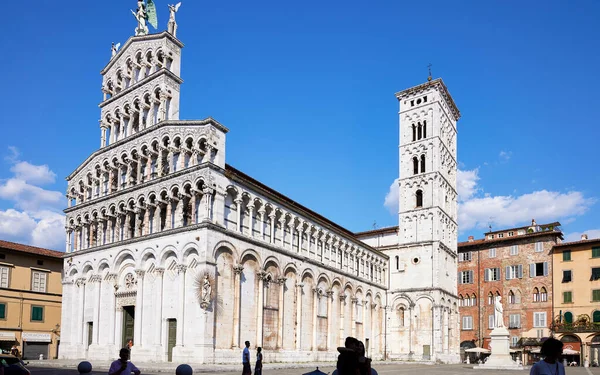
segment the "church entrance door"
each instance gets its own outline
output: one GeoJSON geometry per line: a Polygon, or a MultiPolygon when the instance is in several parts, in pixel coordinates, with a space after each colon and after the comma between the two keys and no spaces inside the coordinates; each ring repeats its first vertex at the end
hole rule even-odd
{"type": "Polygon", "coordinates": [[[123,306],[123,326],[121,342],[121,347],[126,347],[128,340],[133,340],[134,336],[135,307],[136,306],[123,306]]]}
{"type": "Polygon", "coordinates": [[[177,322],[175,319],[174,319],[168,319],[168,340],[167,344],[168,348],[168,362],[172,362],[172,355],[173,349],[176,345],[177,322]]]}

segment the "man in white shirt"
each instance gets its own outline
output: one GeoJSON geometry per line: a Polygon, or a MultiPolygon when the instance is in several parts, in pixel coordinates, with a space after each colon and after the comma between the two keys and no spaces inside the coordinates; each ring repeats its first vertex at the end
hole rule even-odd
{"type": "Polygon", "coordinates": [[[250,375],[252,374],[250,362],[250,350],[249,352],[250,343],[249,341],[245,341],[245,347],[243,350],[242,362],[243,364],[243,371],[242,375],[250,375]]]}

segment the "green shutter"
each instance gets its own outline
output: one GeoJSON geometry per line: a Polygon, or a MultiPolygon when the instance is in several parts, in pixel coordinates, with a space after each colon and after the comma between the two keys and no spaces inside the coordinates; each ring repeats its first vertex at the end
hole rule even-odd
{"type": "Polygon", "coordinates": [[[600,289],[597,289],[592,291],[592,301],[595,302],[600,302],[600,289]]]}
{"type": "Polygon", "coordinates": [[[564,251],[563,252],[563,261],[571,261],[571,250],[566,250],[564,251]]]}
{"type": "Polygon", "coordinates": [[[1,305],[0,303],[0,319],[6,319],[6,304],[2,303],[1,305]]]}
{"type": "Polygon", "coordinates": [[[595,258],[600,257],[600,247],[593,247],[592,250],[592,257],[595,258]]]}
{"type": "Polygon", "coordinates": [[[572,303],[572,292],[568,291],[570,292],[564,292],[563,295],[563,302],[566,303],[572,303]]]}
{"type": "Polygon", "coordinates": [[[573,322],[573,314],[570,312],[566,312],[564,315],[564,317],[565,323],[570,324],[574,323],[573,322]]]}
{"type": "Polygon", "coordinates": [[[43,307],[40,307],[32,306],[31,320],[34,321],[43,321],[43,307]]]}
{"type": "Polygon", "coordinates": [[[593,312],[593,323],[600,323],[600,311],[598,310],[597,310],[593,312]]]}

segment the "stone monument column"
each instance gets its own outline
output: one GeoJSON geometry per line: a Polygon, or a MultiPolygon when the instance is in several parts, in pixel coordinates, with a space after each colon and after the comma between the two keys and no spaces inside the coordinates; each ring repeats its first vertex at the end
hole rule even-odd
{"type": "Polygon", "coordinates": [[[302,323],[302,289],[304,285],[301,283],[296,283],[296,290],[297,291],[296,298],[296,351],[301,350],[302,323]]]}
{"type": "Polygon", "coordinates": [[[240,310],[241,303],[240,299],[241,289],[241,275],[244,269],[242,265],[237,265],[233,267],[234,277],[234,293],[233,316],[233,325],[232,344],[232,348],[238,348],[240,343],[239,344],[240,326],[240,310]]]}

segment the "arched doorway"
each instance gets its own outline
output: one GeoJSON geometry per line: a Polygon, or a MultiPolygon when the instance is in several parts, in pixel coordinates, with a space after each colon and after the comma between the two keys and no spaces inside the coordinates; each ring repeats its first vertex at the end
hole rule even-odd
{"type": "Polygon", "coordinates": [[[563,356],[567,361],[569,363],[575,362],[579,366],[581,363],[581,342],[580,338],[574,335],[565,335],[559,340],[564,343],[563,350],[563,356]]]}
{"type": "Polygon", "coordinates": [[[467,357],[469,358],[469,362],[473,364],[476,359],[477,353],[470,353],[465,351],[476,347],[474,340],[468,340],[466,341],[461,342],[460,347],[461,358],[464,363],[467,359],[467,357]]]}
{"type": "Polygon", "coordinates": [[[590,365],[592,365],[596,364],[597,367],[600,362],[599,354],[600,352],[600,334],[596,334],[591,340],[590,345],[590,356],[589,354],[590,361],[590,365]]]}

